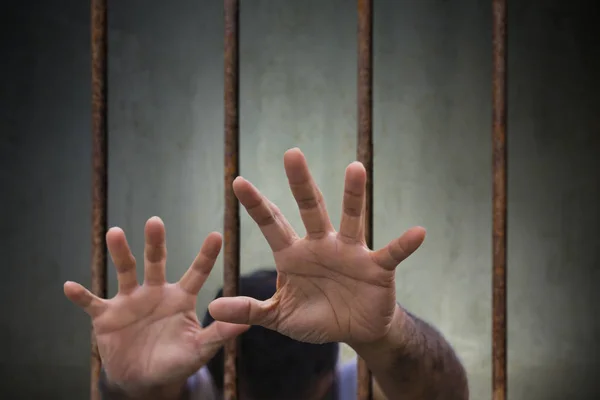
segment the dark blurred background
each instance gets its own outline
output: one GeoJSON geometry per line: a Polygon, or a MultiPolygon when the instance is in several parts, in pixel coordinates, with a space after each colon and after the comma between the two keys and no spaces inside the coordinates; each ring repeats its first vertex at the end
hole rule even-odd
{"type": "MultiPolygon", "coordinates": [[[[375,242],[378,247],[416,223],[429,229],[425,246],[398,269],[398,298],[407,308],[438,326],[456,348],[468,370],[473,400],[491,397],[491,0],[375,0],[374,60],[375,196],[375,242]]],[[[510,400],[595,399],[599,392],[598,373],[600,232],[598,228],[600,125],[598,106],[600,59],[597,1],[509,1],[509,58],[508,379],[510,400]]],[[[89,392],[89,319],[62,296],[62,283],[68,279],[90,284],[91,176],[90,1],[63,0],[2,2],[0,130],[1,267],[0,398],[86,399],[89,392]]],[[[223,228],[223,5],[221,1],[109,0],[109,224],[123,226],[137,255],[141,252],[145,219],[158,214],[166,221],[170,248],[169,279],[176,280],[190,263],[206,233],[223,228]]],[[[293,146],[301,147],[322,187],[335,223],[339,222],[344,167],[356,157],[356,1],[347,0],[247,0],[241,6],[241,170],[280,206],[295,226],[302,227],[282,169],[282,152],[293,146]]],[[[243,272],[271,264],[271,255],[259,232],[244,213],[242,223],[243,272]]],[[[197,301],[201,313],[222,282],[220,262],[197,301]]],[[[115,276],[110,270],[110,294],[115,293],[115,276]]]]}

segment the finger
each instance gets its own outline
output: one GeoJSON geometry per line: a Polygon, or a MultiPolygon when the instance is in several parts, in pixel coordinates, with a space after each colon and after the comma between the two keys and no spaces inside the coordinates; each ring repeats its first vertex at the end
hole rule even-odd
{"type": "Polygon", "coordinates": [[[167,254],[166,245],[166,235],[163,221],[158,217],[152,217],[147,222],[145,228],[145,248],[144,252],[145,262],[145,274],[144,283],[150,285],[163,285],[166,281],[166,258],[167,254]]]}
{"type": "Polygon", "coordinates": [[[339,234],[343,238],[354,242],[364,240],[364,219],[365,215],[364,211],[365,199],[366,171],[361,162],[353,162],[347,167],[345,175],[344,195],[343,199],[341,220],[339,234]]]}
{"type": "Polygon", "coordinates": [[[201,346],[201,359],[207,361],[211,359],[226,342],[236,337],[249,329],[250,325],[244,325],[234,324],[217,321],[215,321],[201,331],[198,337],[199,342],[201,346]]]}
{"type": "Polygon", "coordinates": [[[192,264],[180,280],[179,285],[187,292],[195,296],[196,296],[202,287],[210,273],[214,265],[221,248],[222,240],[220,233],[213,232],[206,238],[198,254],[192,264]]]}
{"type": "Polygon", "coordinates": [[[287,151],[284,156],[284,164],[290,188],[298,205],[303,222],[307,231],[307,237],[320,238],[333,230],[326,208],[322,194],[312,177],[309,170],[305,157],[299,149],[295,148],[287,151]]]}
{"type": "Polygon", "coordinates": [[[277,207],[272,203],[263,195],[248,181],[238,176],[233,183],[234,193],[241,203],[245,208],[252,219],[256,222],[272,250],[274,252],[282,250],[288,247],[296,240],[297,236],[293,229],[277,207]]]}
{"type": "Polygon", "coordinates": [[[400,237],[390,242],[388,245],[381,249],[371,253],[373,258],[377,264],[386,269],[391,270],[395,269],[397,265],[410,256],[413,252],[417,250],[424,241],[426,233],[425,229],[421,227],[413,227],[407,231],[400,237]]]}
{"type": "Polygon", "coordinates": [[[63,288],[65,296],[76,305],[83,309],[87,314],[94,318],[98,317],[106,308],[106,302],[97,296],[93,294],[88,290],[78,283],[66,281],[63,288]]]}
{"type": "Polygon", "coordinates": [[[138,283],[136,275],[136,260],[132,254],[124,233],[122,229],[118,228],[111,228],[107,233],[106,237],[107,247],[117,271],[118,288],[119,292],[125,294],[130,292],[138,286],[138,283]]]}
{"type": "Polygon", "coordinates": [[[271,329],[276,325],[276,301],[272,298],[265,301],[261,301],[250,297],[239,296],[237,297],[223,297],[213,300],[209,305],[208,309],[210,313],[215,320],[237,324],[258,325],[271,329]]]}

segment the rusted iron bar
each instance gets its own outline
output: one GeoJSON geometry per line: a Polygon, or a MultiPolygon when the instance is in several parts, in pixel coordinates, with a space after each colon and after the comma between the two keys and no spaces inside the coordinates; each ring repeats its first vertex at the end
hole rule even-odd
{"type": "MultiPolygon", "coordinates": [[[[372,201],[373,193],[373,161],[372,112],[373,107],[372,94],[372,81],[373,57],[372,53],[373,19],[373,0],[358,0],[358,94],[357,98],[358,106],[357,160],[363,163],[367,173],[365,232],[367,246],[372,249],[373,241],[372,201]]],[[[359,358],[357,363],[358,381],[357,394],[358,400],[372,400],[372,383],[371,374],[364,360],[359,358]]]]}
{"type": "MultiPolygon", "coordinates": [[[[232,185],[233,181],[239,174],[239,0],[224,0],[225,33],[224,44],[225,49],[224,64],[225,137],[225,167],[224,174],[225,196],[224,237],[224,296],[237,296],[239,292],[240,252],[240,230],[239,203],[233,191],[232,185]]],[[[224,400],[238,400],[237,372],[237,363],[239,355],[238,341],[234,339],[225,345],[224,371],[224,400]]]]}
{"type": "Polygon", "coordinates": [[[493,38],[492,105],[493,188],[493,276],[492,280],[493,292],[493,339],[492,346],[493,370],[492,395],[493,400],[507,400],[506,352],[507,341],[506,336],[506,260],[507,252],[506,248],[507,208],[507,139],[506,135],[507,119],[507,56],[506,52],[507,42],[507,0],[492,0],[493,18],[493,38]]]}
{"type": "MultiPolygon", "coordinates": [[[[92,147],[93,151],[92,160],[93,167],[92,174],[92,234],[91,287],[92,292],[101,298],[105,298],[107,294],[107,252],[105,244],[105,237],[107,229],[107,72],[107,0],[91,0],[91,59],[92,75],[91,79],[92,87],[92,147]]],[[[97,346],[95,335],[92,326],[91,339],[91,378],[90,399],[95,400],[100,400],[100,395],[98,391],[98,384],[101,368],[101,361],[97,346]]]]}

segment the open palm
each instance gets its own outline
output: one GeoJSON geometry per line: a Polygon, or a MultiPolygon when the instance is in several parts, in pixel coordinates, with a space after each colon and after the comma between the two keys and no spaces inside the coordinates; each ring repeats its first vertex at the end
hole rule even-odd
{"type": "Polygon", "coordinates": [[[166,251],[164,226],[160,218],[154,217],[147,222],[145,230],[146,243],[144,254],[145,276],[143,285],[138,285],[135,268],[136,263],[121,229],[113,228],[107,234],[107,245],[117,270],[119,290],[115,297],[108,300],[99,298],[75,282],[66,282],[64,288],[66,296],[91,316],[102,362],[108,378],[112,383],[131,390],[141,390],[173,384],[178,385],[210,359],[224,342],[246,330],[247,326],[218,322],[203,330],[196,315],[196,297],[212,268],[221,247],[221,235],[214,233],[208,236],[195,260],[179,282],[173,284],[167,283],[165,277],[166,251]]]}
{"type": "Polygon", "coordinates": [[[375,341],[387,335],[393,320],[403,313],[396,303],[395,288],[395,267],[416,250],[424,240],[425,230],[416,226],[380,250],[372,251],[365,244],[364,225],[366,172],[361,163],[351,163],[346,170],[343,210],[339,231],[335,231],[327,213],[322,194],[312,178],[303,154],[296,148],[285,153],[284,164],[290,187],[298,205],[307,233],[304,238],[299,237],[275,205],[246,180],[239,178],[234,182],[234,190],[239,200],[260,228],[273,252],[278,274],[277,291],[271,299],[264,301],[244,297],[216,299],[208,308],[215,319],[228,322],[261,325],[298,340],[315,343],[340,342],[359,344],[375,341]]]}

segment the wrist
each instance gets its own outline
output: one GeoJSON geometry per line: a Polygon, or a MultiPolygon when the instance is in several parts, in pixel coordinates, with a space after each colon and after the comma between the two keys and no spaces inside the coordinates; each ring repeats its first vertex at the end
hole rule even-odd
{"type": "Polygon", "coordinates": [[[399,355],[410,353],[410,349],[414,346],[416,339],[416,330],[414,322],[412,318],[401,306],[397,305],[389,330],[383,337],[373,342],[350,345],[356,352],[358,356],[365,360],[371,370],[389,368],[390,364],[398,360],[399,355]]]}
{"type": "Polygon", "coordinates": [[[111,382],[102,370],[99,382],[100,391],[103,399],[108,400],[185,400],[189,397],[186,384],[188,380],[161,384],[132,387],[126,387],[111,382]]]}

